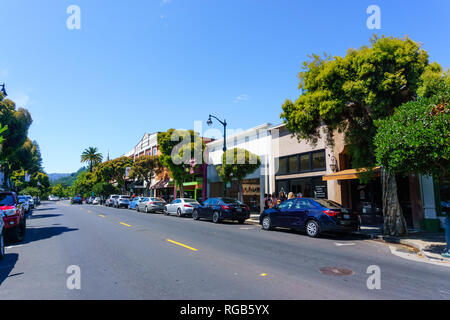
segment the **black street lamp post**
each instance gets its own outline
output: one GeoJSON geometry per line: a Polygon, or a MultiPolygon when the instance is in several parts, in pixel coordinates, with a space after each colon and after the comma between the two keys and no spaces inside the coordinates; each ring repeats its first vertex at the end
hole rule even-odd
{"type": "MultiPolygon", "coordinates": [[[[225,153],[227,149],[226,146],[226,129],[227,123],[225,119],[222,121],[216,117],[212,115],[209,115],[209,118],[207,122],[208,126],[211,126],[213,122],[212,119],[213,118],[223,125],[224,129],[223,140],[223,152],[225,153]]],[[[224,196],[226,196],[226,185],[224,181],[224,196]]]]}

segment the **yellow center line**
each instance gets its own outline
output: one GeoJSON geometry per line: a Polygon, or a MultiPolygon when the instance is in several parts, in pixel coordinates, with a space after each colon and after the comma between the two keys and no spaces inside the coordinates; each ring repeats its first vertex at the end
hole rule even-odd
{"type": "Polygon", "coordinates": [[[88,213],[92,213],[92,211],[90,210],[88,210],[88,213]]]}
{"type": "Polygon", "coordinates": [[[119,223],[123,225],[125,226],[130,227],[131,227],[131,225],[121,222],[119,223]]]}
{"type": "Polygon", "coordinates": [[[99,216],[103,218],[105,218],[105,216],[100,214],[99,216]]]}
{"type": "Polygon", "coordinates": [[[178,242],[168,239],[167,240],[167,241],[172,243],[183,247],[193,251],[198,251],[197,249],[193,248],[178,242]]]}

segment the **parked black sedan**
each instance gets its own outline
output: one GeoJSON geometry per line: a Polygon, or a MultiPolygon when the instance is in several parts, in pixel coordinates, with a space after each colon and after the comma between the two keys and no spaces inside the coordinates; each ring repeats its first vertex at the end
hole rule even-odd
{"type": "Polygon", "coordinates": [[[317,237],[320,233],[327,232],[349,233],[358,230],[360,223],[358,215],[354,214],[351,209],[345,208],[339,204],[333,201],[324,199],[298,198],[285,201],[273,208],[264,210],[260,217],[260,223],[265,230],[270,230],[277,227],[281,227],[288,228],[300,231],[306,231],[306,234],[311,237],[317,237]]]}
{"type": "Polygon", "coordinates": [[[194,220],[204,219],[211,220],[215,223],[218,223],[222,220],[233,220],[237,221],[241,224],[245,222],[246,219],[249,219],[250,215],[250,211],[248,206],[237,200],[232,198],[224,198],[210,198],[203,202],[203,204],[196,206],[192,213],[192,216],[194,220]]]}

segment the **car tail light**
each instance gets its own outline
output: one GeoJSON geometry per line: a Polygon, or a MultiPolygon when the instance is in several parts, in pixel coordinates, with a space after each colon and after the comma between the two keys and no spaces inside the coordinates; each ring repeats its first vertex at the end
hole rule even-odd
{"type": "Polygon", "coordinates": [[[247,206],[245,207],[246,211],[250,211],[250,210],[249,206],[247,206]]]}
{"type": "Polygon", "coordinates": [[[153,205],[154,204],[156,203],[154,202],[149,202],[149,204],[153,205]]]}
{"type": "Polygon", "coordinates": [[[191,208],[192,206],[188,204],[185,204],[184,207],[188,207],[191,208]]]}
{"type": "Polygon", "coordinates": [[[324,213],[331,217],[335,217],[341,213],[337,211],[328,210],[326,210],[322,212],[324,213]]]}
{"type": "Polygon", "coordinates": [[[224,210],[230,210],[233,208],[231,206],[223,205],[220,207],[224,210]]]}

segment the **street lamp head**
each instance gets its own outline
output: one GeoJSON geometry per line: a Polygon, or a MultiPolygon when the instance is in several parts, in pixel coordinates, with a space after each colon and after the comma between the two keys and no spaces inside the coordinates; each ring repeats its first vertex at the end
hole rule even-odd
{"type": "Polygon", "coordinates": [[[210,115],[208,120],[207,121],[207,125],[210,126],[213,124],[211,117],[211,115],[210,115]]]}
{"type": "Polygon", "coordinates": [[[0,86],[2,87],[1,91],[6,98],[7,94],[5,88],[5,84],[4,83],[0,86]]]}

